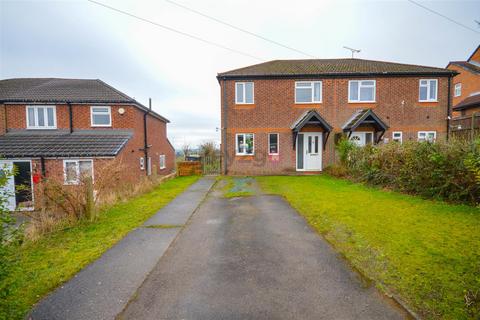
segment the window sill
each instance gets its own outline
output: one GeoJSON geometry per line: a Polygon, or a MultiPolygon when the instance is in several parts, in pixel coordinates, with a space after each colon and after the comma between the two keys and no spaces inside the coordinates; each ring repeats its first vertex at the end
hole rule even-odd
{"type": "Polygon", "coordinates": [[[111,123],[110,125],[91,125],[91,127],[96,128],[110,128],[112,127],[111,123]]]}
{"type": "Polygon", "coordinates": [[[251,109],[256,107],[256,105],[254,104],[235,104],[234,107],[234,109],[251,109]]]}
{"type": "Polygon", "coordinates": [[[237,155],[234,157],[238,160],[246,160],[250,161],[254,159],[254,155],[237,155]]]}
{"type": "Polygon", "coordinates": [[[378,102],[374,101],[348,101],[349,104],[363,104],[361,103],[366,104],[375,104],[378,102]]]}
{"type": "Polygon", "coordinates": [[[321,102],[316,102],[314,103],[295,103],[293,107],[296,108],[309,108],[316,107],[320,107],[324,104],[321,102]]]}
{"type": "Polygon", "coordinates": [[[437,103],[440,101],[436,100],[422,100],[420,101],[419,99],[418,103],[423,103],[421,104],[430,103],[437,103]]]}
{"type": "Polygon", "coordinates": [[[57,130],[57,127],[26,127],[27,130],[57,130]]]}

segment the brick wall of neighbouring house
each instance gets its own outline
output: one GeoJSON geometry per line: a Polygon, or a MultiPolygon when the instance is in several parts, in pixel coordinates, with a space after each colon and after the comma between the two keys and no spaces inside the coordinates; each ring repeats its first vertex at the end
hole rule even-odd
{"type": "MultiPolygon", "coordinates": [[[[144,157],[144,151],[140,150],[144,148],[144,124],[143,119],[144,111],[130,105],[111,105],[112,121],[112,127],[92,127],[90,117],[90,106],[86,105],[72,105],[73,121],[74,130],[82,129],[95,130],[101,129],[105,130],[112,129],[128,129],[133,131],[133,136],[123,148],[117,157],[120,159],[126,168],[124,175],[125,180],[132,181],[137,181],[142,177],[146,175],[146,170],[140,170],[140,157],[144,157]],[[119,107],[125,109],[125,113],[121,115],[118,111],[119,107]]],[[[166,123],[151,115],[147,115],[147,120],[149,153],[152,159],[152,168],[156,170],[157,174],[164,175],[171,173],[174,169],[174,150],[167,138],[167,127],[166,123]],[[166,155],[166,168],[161,170],[159,167],[159,157],[162,153],[166,155]]],[[[3,108],[0,108],[0,122],[6,130],[22,129],[26,128],[26,105],[7,105],[3,108]],[[6,126],[4,121],[2,121],[2,109],[5,109],[6,126]]],[[[69,129],[69,113],[67,105],[56,105],[57,125],[57,129],[69,129]]],[[[57,179],[63,179],[63,160],[53,160],[47,160],[47,177],[53,177],[57,179]]]]}
{"type": "Polygon", "coordinates": [[[334,162],[335,156],[334,135],[341,131],[342,126],[357,109],[371,108],[390,128],[384,136],[391,139],[393,131],[403,131],[403,140],[417,140],[417,131],[437,131],[437,139],[444,139],[446,135],[446,122],[448,101],[448,77],[379,77],[362,79],[376,79],[376,103],[348,103],[348,81],[353,79],[300,79],[304,81],[315,81],[322,80],[322,104],[294,104],[295,79],[264,79],[254,80],[254,105],[235,105],[235,80],[227,80],[225,88],[221,79],[221,98],[222,127],[225,127],[224,93],[226,88],[227,115],[227,138],[224,142],[222,133],[222,149],[226,145],[228,170],[229,174],[267,174],[296,172],[296,158],[291,127],[300,116],[306,111],[314,109],[334,128],[327,142],[323,156],[323,167],[334,162]],[[255,133],[255,156],[235,156],[235,133],[255,133]],[[438,102],[419,102],[419,79],[438,79],[438,102]],[[267,133],[280,133],[280,157],[267,156],[267,133]]]}
{"type": "MultiPolygon", "coordinates": [[[[459,66],[451,64],[448,69],[456,71],[460,73],[459,75],[455,76],[452,80],[452,105],[453,107],[468,97],[473,93],[480,92],[480,74],[473,72],[459,66]],[[454,88],[456,83],[461,83],[462,85],[461,92],[461,96],[457,97],[454,96],[454,88]]],[[[459,115],[459,113],[455,113],[455,115],[459,115]]]]}

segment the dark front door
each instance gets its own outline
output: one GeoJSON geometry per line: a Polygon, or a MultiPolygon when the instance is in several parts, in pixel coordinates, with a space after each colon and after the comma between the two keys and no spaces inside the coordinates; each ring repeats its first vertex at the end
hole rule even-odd
{"type": "Polygon", "coordinates": [[[17,171],[16,175],[14,177],[15,189],[16,207],[31,207],[33,204],[32,192],[31,173],[31,165],[29,161],[14,161],[13,163],[17,171]]]}

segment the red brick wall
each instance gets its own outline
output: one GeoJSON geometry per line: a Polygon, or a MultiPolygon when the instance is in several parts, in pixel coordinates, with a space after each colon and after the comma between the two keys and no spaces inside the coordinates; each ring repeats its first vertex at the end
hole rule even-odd
{"type": "MultiPolygon", "coordinates": [[[[295,79],[267,79],[254,80],[254,105],[235,105],[235,80],[226,80],[226,91],[228,108],[227,121],[227,135],[228,171],[232,174],[263,174],[295,172],[296,155],[293,146],[293,136],[290,127],[305,111],[314,109],[334,128],[327,142],[326,149],[323,154],[323,166],[333,163],[335,158],[334,134],[341,131],[341,127],[352,115],[358,109],[370,108],[391,128],[386,132],[385,137],[391,139],[393,131],[403,131],[403,141],[417,138],[417,131],[437,131],[437,139],[443,139],[446,135],[446,126],[448,91],[448,78],[444,77],[438,78],[438,102],[430,103],[419,102],[419,80],[426,77],[380,77],[376,79],[376,103],[348,103],[348,79],[305,79],[305,81],[314,80],[322,80],[322,103],[297,105],[294,101],[295,79]],[[235,156],[235,133],[255,133],[255,157],[235,156]],[[267,133],[280,133],[280,157],[269,157],[267,153],[267,133]]],[[[225,115],[223,107],[224,89],[221,80],[222,120],[222,128],[225,115]]],[[[222,141],[222,149],[226,142],[222,141]]]]}
{"type": "MultiPolygon", "coordinates": [[[[460,73],[460,74],[454,77],[452,81],[452,105],[453,107],[468,97],[473,93],[480,92],[480,74],[474,73],[468,70],[456,65],[449,65],[448,69],[456,71],[460,73]],[[454,88],[456,83],[461,83],[462,85],[461,96],[457,97],[454,96],[454,88]]],[[[455,112],[454,115],[455,116],[461,115],[459,112],[455,112]]],[[[472,111],[467,110],[467,113],[472,111]]]]}
{"type": "MultiPolygon", "coordinates": [[[[144,112],[136,107],[129,105],[111,105],[112,121],[112,127],[91,127],[90,112],[90,106],[86,105],[72,105],[73,121],[74,130],[82,129],[95,130],[101,129],[105,130],[112,129],[128,129],[133,131],[133,136],[120,152],[118,158],[123,162],[126,167],[124,178],[130,181],[138,181],[139,178],[146,175],[146,170],[140,170],[139,158],[144,156],[144,152],[139,149],[144,149],[144,125],[143,118],[144,112]],[[119,108],[124,108],[125,112],[122,116],[118,111],[119,108]]],[[[149,152],[152,159],[152,168],[156,169],[159,175],[168,174],[174,170],[174,150],[168,141],[167,136],[167,127],[166,123],[150,115],[147,117],[148,139],[148,144],[151,145],[149,152]],[[166,168],[161,171],[159,167],[159,154],[166,154],[166,168]]],[[[16,129],[26,129],[26,105],[5,105],[6,127],[3,114],[4,107],[0,106],[0,131],[16,129]]],[[[63,180],[63,159],[46,159],[46,177],[63,180]]],[[[69,113],[67,105],[56,105],[57,125],[57,129],[69,130],[69,113]]],[[[110,161],[112,159],[98,158],[94,160],[94,170],[100,165],[106,161],[110,161]]],[[[33,163],[36,168],[38,173],[41,173],[40,164],[39,160],[34,160],[33,163]]]]}

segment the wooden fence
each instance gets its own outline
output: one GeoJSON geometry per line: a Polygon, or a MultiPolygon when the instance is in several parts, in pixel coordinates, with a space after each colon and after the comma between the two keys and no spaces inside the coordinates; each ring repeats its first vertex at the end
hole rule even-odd
{"type": "Polygon", "coordinates": [[[450,127],[451,137],[459,139],[470,140],[474,140],[480,136],[480,113],[475,113],[469,116],[463,116],[452,119],[450,123],[450,127]]]}

